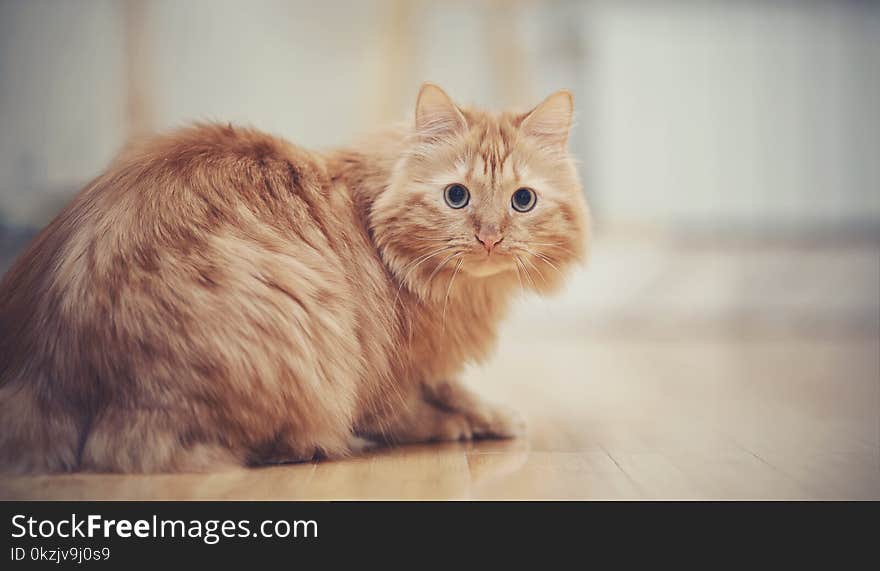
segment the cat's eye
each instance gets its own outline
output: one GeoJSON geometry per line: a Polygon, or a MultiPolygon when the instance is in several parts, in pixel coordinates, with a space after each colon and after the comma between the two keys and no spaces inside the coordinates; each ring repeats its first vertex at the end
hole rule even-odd
{"type": "Polygon", "coordinates": [[[444,193],[444,198],[448,206],[454,209],[458,209],[462,208],[468,204],[470,196],[468,189],[464,186],[456,183],[446,187],[444,193]]]}
{"type": "Polygon", "coordinates": [[[514,209],[520,212],[527,212],[533,209],[537,200],[537,196],[533,190],[526,188],[520,188],[512,195],[511,204],[514,209]]]}

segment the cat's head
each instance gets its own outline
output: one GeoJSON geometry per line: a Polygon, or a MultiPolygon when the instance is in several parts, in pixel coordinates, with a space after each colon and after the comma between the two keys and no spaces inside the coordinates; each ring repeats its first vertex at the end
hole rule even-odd
{"type": "Polygon", "coordinates": [[[407,287],[425,299],[449,294],[455,276],[462,284],[476,280],[506,281],[543,292],[552,290],[561,283],[564,271],[583,258],[587,236],[587,211],[576,169],[567,147],[568,132],[572,122],[573,102],[569,91],[557,91],[529,112],[493,114],[457,106],[441,88],[426,83],[418,95],[414,129],[393,171],[389,186],[374,202],[370,219],[375,239],[388,266],[407,287]]]}

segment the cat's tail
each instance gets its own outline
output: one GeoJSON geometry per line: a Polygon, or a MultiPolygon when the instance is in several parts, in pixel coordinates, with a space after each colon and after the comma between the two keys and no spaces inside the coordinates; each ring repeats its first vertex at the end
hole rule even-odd
{"type": "Polygon", "coordinates": [[[39,397],[33,385],[18,383],[5,383],[0,388],[0,474],[7,476],[67,472],[77,469],[80,443],[84,435],[85,420],[76,417],[70,409],[50,406],[39,397]]]}

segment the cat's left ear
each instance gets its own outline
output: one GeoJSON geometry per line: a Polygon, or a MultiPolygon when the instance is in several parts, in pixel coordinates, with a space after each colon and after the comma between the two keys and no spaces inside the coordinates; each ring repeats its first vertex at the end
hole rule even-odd
{"type": "Polygon", "coordinates": [[[552,94],[532,110],[526,114],[521,123],[520,128],[523,133],[541,140],[548,144],[562,146],[566,145],[573,117],[573,98],[571,92],[567,90],[561,90],[552,94]]]}
{"type": "Polygon", "coordinates": [[[435,84],[425,83],[420,90],[416,105],[416,130],[420,135],[430,138],[440,138],[467,130],[467,123],[462,113],[445,91],[435,84]]]}

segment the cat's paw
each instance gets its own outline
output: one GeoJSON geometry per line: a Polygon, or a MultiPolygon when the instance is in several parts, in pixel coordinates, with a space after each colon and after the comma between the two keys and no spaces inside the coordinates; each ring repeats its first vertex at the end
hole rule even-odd
{"type": "Polygon", "coordinates": [[[510,408],[498,405],[494,405],[486,407],[473,417],[472,422],[474,429],[473,433],[476,438],[514,438],[524,435],[526,431],[526,426],[525,422],[518,412],[510,408]]]}
{"type": "Polygon", "coordinates": [[[519,414],[512,410],[505,407],[487,406],[474,411],[449,411],[443,415],[435,430],[434,439],[451,441],[462,440],[499,438],[514,438],[525,434],[525,423],[519,414]]]}
{"type": "Polygon", "coordinates": [[[443,414],[435,424],[435,426],[429,439],[439,441],[450,441],[469,440],[473,438],[474,431],[471,426],[471,422],[465,414],[457,412],[448,412],[443,414]]]}

